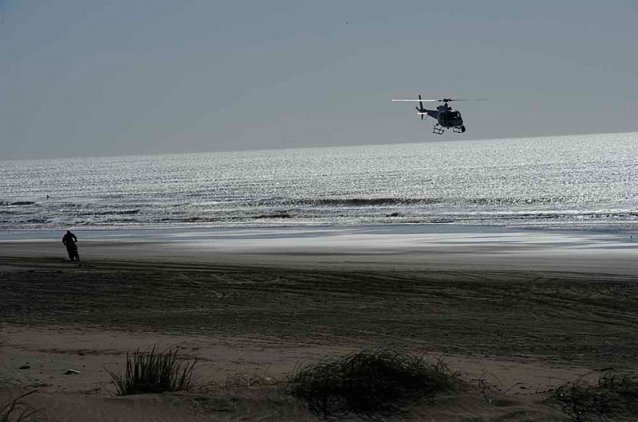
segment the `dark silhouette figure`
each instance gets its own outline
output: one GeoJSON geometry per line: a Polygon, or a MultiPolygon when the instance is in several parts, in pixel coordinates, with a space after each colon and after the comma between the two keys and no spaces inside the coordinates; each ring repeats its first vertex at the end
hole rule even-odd
{"type": "Polygon", "coordinates": [[[62,239],[62,243],[66,246],[67,251],[70,261],[75,261],[79,262],[80,260],[78,251],[76,243],[77,242],[77,238],[72,232],[68,231],[65,234],[62,239]]]}

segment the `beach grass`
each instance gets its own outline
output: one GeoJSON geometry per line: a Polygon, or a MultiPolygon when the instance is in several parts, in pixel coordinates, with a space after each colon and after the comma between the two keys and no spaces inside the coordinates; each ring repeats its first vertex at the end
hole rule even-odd
{"type": "Polygon", "coordinates": [[[315,364],[304,364],[297,366],[288,383],[287,389],[290,394],[306,402],[311,412],[324,418],[337,417],[353,414],[360,416],[387,415],[400,411],[406,404],[424,398],[430,398],[441,392],[452,392],[458,390],[459,378],[457,374],[451,372],[441,360],[432,363],[423,356],[392,349],[365,350],[340,357],[328,357],[315,364]]]}
{"type": "Polygon", "coordinates": [[[125,373],[121,375],[107,370],[113,381],[119,395],[127,395],[179,391],[189,389],[196,360],[187,361],[178,357],[178,348],[167,350],[163,352],[157,352],[154,346],[150,352],[143,352],[138,349],[130,356],[127,352],[125,373]]]}
{"type": "Polygon", "coordinates": [[[607,420],[620,421],[638,420],[638,379],[627,375],[612,374],[608,373],[600,377],[597,384],[591,385],[581,381],[571,382],[563,385],[556,389],[550,398],[552,402],[559,404],[563,411],[569,416],[572,421],[579,422],[607,420]]]}

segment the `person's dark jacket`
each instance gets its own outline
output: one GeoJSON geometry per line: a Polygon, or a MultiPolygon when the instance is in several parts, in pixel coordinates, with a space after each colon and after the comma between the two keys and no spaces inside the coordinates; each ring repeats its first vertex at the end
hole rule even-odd
{"type": "Polygon", "coordinates": [[[67,248],[72,246],[77,242],[77,238],[72,232],[68,231],[67,232],[64,236],[63,235],[62,242],[67,248]]]}

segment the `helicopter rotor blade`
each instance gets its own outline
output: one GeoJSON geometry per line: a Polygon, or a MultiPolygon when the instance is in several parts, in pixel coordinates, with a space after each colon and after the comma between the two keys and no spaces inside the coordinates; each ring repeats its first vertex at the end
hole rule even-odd
{"type": "Polygon", "coordinates": [[[393,102],[438,102],[441,100],[431,99],[392,99],[393,102]]]}
{"type": "Polygon", "coordinates": [[[441,102],[464,101],[484,101],[488,99],[486,98],[473,98],[469,99],[465,98],[454,98],[432,99],[422,99],[418,98],[420,99],[392,99],[393,102],[441,102]]]}
{"type": "Polygon", "coordinates": [[[484,101],[488,99],[486,98],[469,98],[471,99],[463,98],[453,98],[451,99],[446,99],[449,101],[484,101]]]}

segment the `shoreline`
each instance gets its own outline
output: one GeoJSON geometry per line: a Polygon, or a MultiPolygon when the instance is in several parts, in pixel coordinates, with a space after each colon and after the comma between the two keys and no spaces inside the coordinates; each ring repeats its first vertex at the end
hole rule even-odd
{"type": "MultiPolygon", "coordinates": [[[[162,229],[90,231],[77,230],[79,251],[84,262],[117,261],[133,259],[178,263],[242,266],[293,267],[299,266],[324,268],[333,266],[382,269],[442,270],[482,270],[496,268],[507,270],[533,270],[592,273],[638,276],[638,238],[625,234],[504,229],[499,227],[468,226],[426,226],[395,225],[389,226],[264,228],[169,230],[162,229]]],[[[61,243],[62,231],[19,231],[0,235],[0,257],[64,259],[67,255],[61,243]]]]}
{"type": "MultiPolygon", "coordinates": [[[[629,230],[621,230],[616,227],[605,228],[596,226],[590,229],[580,227],[571,229],[540,226],[514,226],[490,224],[430,223],[402,222],[377,224],[326,224],[308,225],[304,224],[274,225],[209,226],[201,224],[175,225],[164,225],[92,226],[70,226],[70,230],[86,233],[94,240],[103,240],[115,238],[147,238],[168,237],[178,235],[185,237],[200,237],[207,234],[213,235],[228,232],[259,232],[283,233],[306,232],[346,232],[350,231],[365,232],[379,231],[384,232],[415,234],[456,233],[509,233],[513,232],[592,236],[631,237],[638,232],[629,230]]],[[[0,229],[0,241],[13,241],[22,239],[43,240],[64,232],[69,228],[38,228],[0,229]]]]}

